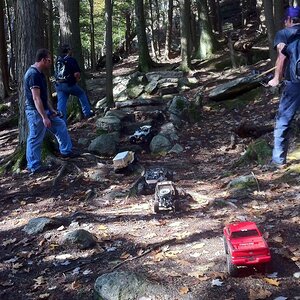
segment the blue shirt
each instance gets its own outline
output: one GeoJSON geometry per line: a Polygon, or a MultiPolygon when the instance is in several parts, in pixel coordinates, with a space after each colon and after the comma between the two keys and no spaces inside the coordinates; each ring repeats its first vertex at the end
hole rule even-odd
{"type": "Polygon", "coordinates": [[[48,110],[47,95],[47,84],[46,80],[45,75],[41,72],[35,67],[31,66],[27,71],[24,76],[24,81],[25,103],[25,109],[30,110],[36,110],[35,104],[33,98],[31,90],[34,88],[36,88],[40,89],[40,97],[42,101],[43,106],[45,110],[48,110]]]}
{"type": "MultiPolygon", "coordinates": [[[[297,32],[298,31],[300,30],[300,25],[296,25],[286,28],[283,29],[277,32],[274,39],[274,49],[276,50],[278,44],[283,43],[286,45],[288,44],[288,43],[297,32]]],[[[285,68],[284,76],[286,80],[290,80],[289,63],[289,61],[287,61],[285,68]]],[[[287,57],[287,53],[285,52],[285,48],[283,48],[282,53],[283,54],[287,57]]]]}

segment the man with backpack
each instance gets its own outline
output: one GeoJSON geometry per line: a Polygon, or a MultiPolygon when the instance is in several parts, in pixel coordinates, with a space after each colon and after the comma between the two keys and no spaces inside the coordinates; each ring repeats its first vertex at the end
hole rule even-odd
{"type": "Polygon", "coordinates": [[[300,6],[287,8],[285,16],[285,28],[276,33],[274,41],[274,47],[277,51],[277,56],[275,73],[273,79],[268,82],[269,85],[274,87],[279,85],[282,79],[284,78],[284,89],[281,97],[277,115],[276,118],[276,123],[274,131],[274,145],[272,157],[272,164],[279,168],[285,166],[288,147],[288,138],[287,138],[291,123],[296,112],[300,106],[300,6]]]}
{"type": "Polygon", "coordinates": [[[72,57],[72,51],[69,45],[63,45],[61,50],[61,54],[58,58],[55,65],[56,92],[57,92],[58,103],[57,106],[58,110],[62,112],[65,123],[67,119],[67,102],[70,95],[73,95],[79,98],[83,114],[86,119],[94,115],[91,109],[91,107],[85,92],[77,83],[80,79],[80,69],[77,62],[75,58],[72,57]]]}

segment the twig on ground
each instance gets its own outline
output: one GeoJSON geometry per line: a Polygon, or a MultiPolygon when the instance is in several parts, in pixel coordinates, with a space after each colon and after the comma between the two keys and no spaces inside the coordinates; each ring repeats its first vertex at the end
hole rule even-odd
{"type": "Polygon", "coordinates": [[[257,185],[257,189],[259,193],[260,192],[260,188],[259,183],[254,173],[252,171],[251,173],[255,180],[257,185]]]}
{"type": "Polygon", "coordinates": [[[54,178],[52,185],[52,187],[55,187],[57,184],[59,180],[63,175],[67,167],[67,162],[63,162],[60,170],[59,171],[58,175],[54,178]]]}

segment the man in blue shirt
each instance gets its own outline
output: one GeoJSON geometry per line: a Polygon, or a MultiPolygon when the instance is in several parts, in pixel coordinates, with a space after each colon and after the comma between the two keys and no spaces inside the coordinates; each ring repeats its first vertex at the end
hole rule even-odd
{"type": "Polygon", "coordinates": [[[52,107],[48,100],[47,93],[47,84],[45,76],[42,71],[48,71],[52,63],[49,50],[45,49],[39,49],[36,54],[35,62],[27,71],[24,76],[25,106],[25,111],[29,128],[29,133],[27,139],[26,153],[27,163],[27,168],[29,172],[34,173],[42,172],[47,169],[41,165],[41,149],[46,130],[48,130],[54,134],[58,142],[60,152],[62,157],[73,157],[72,148],[72,143],[65,123],[62,119],[58,117],[57,112],[52,107]]]}
{"type": "Polygon", "coordinates": [[[280,83],[284,76],[284,89],[281,97],[278,111],[276,119],[276,123],[274,131],[274,145],[272,157],[272,163],[278,167],[283,167],[286,163],[286,159],[288,148],[288,141],[287,137],[293,117],[300,106],[300,81],[295,79],[295,77],[292,73],[290,66],[290,61],[287,49],[288,43],[292,40],[295,35],[299,35],[300,31],[300,7],[289,7],[286,11],[285,28],[277,32],[274,41],[274,47],[277,51],[277,56],[275,73],[273,79],[268,82],[269,85],[274,87],[280,84],[280,83]]]}
{"type": "MultiPolygon", "coordinates": [[[[80,69],[76,60],[72,56],[72,51],[69,45],[63,45],[61,50],[61,54],[58,58],[57,62],[63,63],[65,68],[64,70],[64,74],[61,78],[58,74],[58,70],[56,70],[56,89],[58,101],[57,107],[63,114],[66,123],[67,117],[67,102],[70,95],[73,95],[79,98],[83,114],[86,119],[94,115],[93,114],[89,101],[85,92],[77,83],[80,79],[80,69]]],[[[56,69],[58,68],[56,62],[56,69]]]]}

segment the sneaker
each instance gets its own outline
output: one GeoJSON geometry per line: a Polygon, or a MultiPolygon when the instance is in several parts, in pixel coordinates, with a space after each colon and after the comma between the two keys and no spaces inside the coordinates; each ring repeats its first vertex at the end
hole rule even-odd
{"type": "Polygon", "coordinates": [[[37,174],[44,173],[52,170],[54,168],[51,166],[44,165],[42,166],[41,166],[35,170],[31,170],[27,169],[29,173],[29,177],[30,176],[37,174]]]}
{"type": "Polygon", "coordinates": [[[60,154],[61,158],[65,159],[69,159],[76,158],[80,156],[80,153],[72,151],[73,152],[66,153],[68,154],[60,154]]]}

